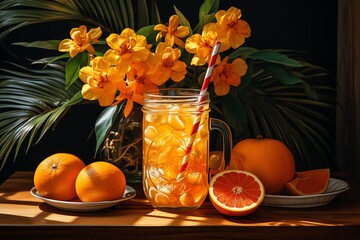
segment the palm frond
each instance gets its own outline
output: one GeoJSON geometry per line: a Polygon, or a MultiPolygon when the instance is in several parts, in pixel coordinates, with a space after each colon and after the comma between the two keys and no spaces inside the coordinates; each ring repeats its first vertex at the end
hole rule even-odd
{"type": "MultiPolygon", "coordinates": [[[[324,70],[299,59],[297,52],[268,50],[260,51],[253,48],[240,48],[229,55],[230,60],[240,56],[249,61],[249,72],[243,79],[239,88],[233,88],[230,96],[217,98],[212,101],[212,109],[219,112],[231,126],[233,130],[235,142],[243,138],[254,137],[259,134],[285,142],[295,155],[298,169],[307,169],[330,165],[333,154],[332,130],[334,123],[330,122],[335,111],[335,88],[328,80],[324,70]]],[[[0,69],[0,150],[1,168],[11,154],[17,155],[23,144],[28,149],[42,138],[46,132],[56,124],[72,105],[82,100],[78,81],[65,90],[64,65],[46,62],[49,66],[41,71],[15,65],[13,67],[0,69]]],[[[126,27],[138,30],[145,26],[160,23],[160,17],[155,0],[66,0],[48,0],[44,1],[32,0],[3,0],[0,4],[0,39],[4,39],[9,34],[27,26],[58,22],[76,27],[83,24],[89,27],[101,27],[105,35],[112,33],[119,33],[126,27]]],[[[203,15],[205,23],[209,19],[213,8],[217,8],[218,1],[207,1],[207,9],[203,15]]],[[[20,46],[35,46],[43,44],[40,38],[36,43],[20,42],[20,46]]],[[[55,49],[56,41],[47,46],[47,49],[55,49]]]]}
{"type": "Polygon", "coordinates": [[[56,0],[41,1],[33,0],[5,0],[0,3],[0,39],[12,32],[23,27],[38,24],[52,22],[65,22],[76,25],[83,24],[94,27],[99,25],[105,33],[120,33],[124,28],[129,27],[133,29],[139,29],[147,25],[159,23],[160,19],[155,0],[151,1],[150,10],[146,0],[139,0],[135,1],[125,0],[103,0],[99,1],[87,0],[66,0],[68,1],[56,0]],[[134,9],[138,9],[137,13],[134,12],[134,9]]]}
{"type": "Polygon", "coordinates": [[[26,147],[26,151],[34,144],[40,140],[49,129],[53,128],[65,113],[69,110],[72,105],[79,103],[82,99],[80,91],[81,87],[80,84],[73,84],[69,89],[65,90],[64,73],[64,66],[57,64],[50,64],[49,68],[38,70],[26,68],[21,66],[12,64],[11,68],[4,69],[0,69],[0,159],[2,159],[0,169],[3,167],[6,161],[13,152],[15,159],[23,144],[27,142],[26,147]]]}
{"type": "Polygon", "coordinates": [[[307,92],[303,84],[283,85],[267,73],[259,69],[255,70],[252,81],[248,87],[238,90],[237,94],[244,107],[248,121],[247,130],[241,129],[240,138],[254,137],[258,135],[277,139],[285,143],[293,151],[297,165],[297,169],[301,170],[325,167],[333,167],[334,145],[333,136],[329,129],[334,129],[331,115],[335,113],[335,99],[328,96],[335,96],[335,90],[328,78],[324,78],[323,74],[305,67],[302,71],[304,75],[304,81],[314,92],[317,99],[313,99],[307,92]]]}
{"type": "MultiPolygon", "coordinates": [[[[0,69],[0,159],[2,159],[0,170],[8,159],[13,153],[15,159],[23,145],[26,146],[26,151],[34,144],[39,141],[49,129],[54,127],[66,113],[72,105],[79,103],[82,99],[79,82],[75,82],[71,87],[65,88],[64,66],[60,63],[55,63],[44,58],[36,62],[45,61],[46,69],[38,70],[14,64],[12,66],[0,69]]],[[[104,35],[112,33],[120,33],[124,28],[129,27],[135,30],[149,24],[156,24],[161,21],[155,0],[103,0],[99,1],[85,0],[49,0],[45,1],[29,0],[5,0],[0,3],[0,39],[4,39],[8,34],[18,31],[27,26],[40,26],[45,23],[50,25],[57,22],[76,27],[83,24],[89,27],[101,27],[104,35]]],[[[17,43],[26,47],[44,47],[44,41],[40,41],[33,43],[17,43]]],[[[46,45],[46,49],[57,50],[57,41],[50,46],[46,45]]],[[[43,39],[48,40],[46,34],[42,34],[43,39]]]]}

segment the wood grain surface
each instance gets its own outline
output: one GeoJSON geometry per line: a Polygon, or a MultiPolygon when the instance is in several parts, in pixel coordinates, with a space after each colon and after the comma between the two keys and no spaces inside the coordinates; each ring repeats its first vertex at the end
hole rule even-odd
{"type": "Polygon", "coordinates": [[[338,102],[337,107],[337,117],[336,121],[337,125],[336,143],[336,157],[340,169],[347,169],[351,176],[360,184],[360,1],[356,0],[338,0],[338,43],[337,66],[337,98],[338,102]]]}
{"type": "Polygon", "coordinates": [[[122,202],[114,207],[95,212],[78,213],[59,210],[30,195],[30,190],[33,186],[32,180],[33,172],[16,172],[0,186],[0,239],[152,239],[275,239],[359,239],[360,233],[360,185],[350,182],[350,190],[339,195],[332,202],[325,206],[312,208],[294,209],[268,207],[262,206],[254,213],[245,217],[226,217],[216,211],[208,200],[198,209],[190,211],[162,211],[154,209],[145,198],[140,184],[130,185],[138,191],[136,197],[130,200],[122,202]]]}

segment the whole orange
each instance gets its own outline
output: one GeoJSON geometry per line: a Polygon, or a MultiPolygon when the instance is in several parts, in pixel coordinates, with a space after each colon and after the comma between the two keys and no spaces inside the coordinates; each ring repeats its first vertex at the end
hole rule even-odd
{"type": "Polygon", "coordinates": [[[256,175],[264,185],[266,194],[280,194],[285,188],[285,184],[294,178],[295,172],[295,162],[292,153],[285,144],[280,141],[275,139],[265,138],[259,136],[255,139],[246,139],[239,142],[235,145],[232,151],[231,163],[230,164],[229,169],[236,169],[250,172],[256,175]]]}
{"type": "Polygon", "coordinates": [[[36,168],[33,180],[36,188],[39,195],[49,198],[59,200],[70,200],[76,198],[77,196],[75,189],[75,182],[78,174],[85,165],[83,161],[75,155],[67,153],[57,153],[48,157],[41,162],[36,168]]]}
{"type": "Polygon", "coordinates": [[[112,164],[107,162],[102,161],[98,161],[90,164],[81,170],[76,180],[75,186],[77,194],[80,200],[84,202],[91,202],[108,201],[117,199],[121,198],[124,194],[126,186],[126,179],[123,173],[119,168],[112,164]]]}

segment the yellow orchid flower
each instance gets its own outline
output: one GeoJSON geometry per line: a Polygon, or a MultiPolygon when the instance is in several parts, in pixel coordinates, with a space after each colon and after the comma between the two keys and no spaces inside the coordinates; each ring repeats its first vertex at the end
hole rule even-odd
{"type": "Polygon", "coordinates": [[[106,57],[112,64],[116,65],[119,71],[124,73],[130,70],[130,66],[132,62],[141,62],[146,60],[150,52],[148,48],[146,38],[141,35],[136,35],[135,31],[129,28],[125,28],[120,35],[114,33],[109,35],[106,39],[107,44],[112,48],[105,53],[104,57],[106,57]]]}
{"type": "Polygon", "coordinates": [[[241,14],[241,10],[235,7],[230,7],[227,11],[223,10],[218,11],[215,15],[217,21],[216,25],[216,29],[218,33],[219,40],[223,43],[228,42],[231,47],[235,49],[239,47],[245,42],[245,38],[251,37],[251,30],[249,24],[245,21],[240,19],[242,15],[241,14]]]}
{"type": "Polygon", "coordinates": [[[86,25],[82,25],[78,28],[73,28],[70,32],[71,39],[65,39],[61,41],[57,49],[61,52],[69,52],[71,57],[75,57],[79,52],[82,52],[86,50],[90,53],[92,54],[96,53],[94,47],[90,44],[93,42],[97,42],[99,37],[102,35],[102,31],[101,31],[100,27],[90,29],[88,33],[86,25]]]}
{"type": "Polygon", "coordinates": [[[79,78],[85,83],[82,88],[82,94],[84,99],[93,100],[98,100],[101,106],[110,106],[114,101],[118,86],[124,78],[125,74],[118,71],[115,67],[111,67],[110,63],[103,57],[97,57],[92,60],[92,66],[86,66],[80,69],[79,78]]]}
{"type": "MultiPolygon", "coordinates": [[[[195,54],[191,61],[191,65],[200,66],[206,64],[210,60],[212,51],[217,39],[216,27],[215,23],[208,23],[203,28],[202,35],[198,34],[195,34],[188,38],[187,39],[185,45],[185,49],[190,53],[195,54]]],[[[222,52],[228,49],[229,45],[225,42],[226,43],[222,44],[221,43],[220,52],[222,52]]],[[[220,62],[220,58],[219,54],[216,63],[220,62]]]]}
{"type": "Polygon", "coordinates": [[[150,80],[150,79],[147,75],[149,68],[146,62],[142,62],[138,63],[135,63],[131,64],[131,69],[130,71],[126,73],[127,80],[130,81],[136,81],[137,83],[136,89],[135,92],[139,94],[143,94],[144,91],[152,90],[154,89],[158,89],[158,86],[150,80]]]}
{"type": "Polygon", "coordinates": [[[127,100],[124,111],[124,116],[127,118],[131,112],[133,108],[133,102],[136,102],[142,105],[143,105],[144,101],[144,99],[143,95],[136,93],[137,84],[139,84],[135,81],[127,81],[121,80],[118,86],[118,90],[120,91],[119,95],[115,98],[116,102],[113,105],[113,106],[117,104],[118,104],[124,100],[127,100]]]}
{"type": "Polygon", "coordinates": [[[240,85],[241,81],[241,77],[244,76],[247,70],[247,65],[245,61],[241,58],[237,58],[231,63],[227,63],[229,57],[225,57],[214,69],[210,81],[214,82],[214,86],[215,94],[219,96],[223,96],[228,94],[230,90],[230,85],[236,87],[240,85]]]}
{"type": "Polygon", "coordinates": [[[186,68],[186,64],[179,60],[181,53],[180,49],[176,48],[175,49],[171,47],[165,43],[159,43],[156,49],[154,54],[150,54],[147,62],[150,67],[149,72],[148,70],[147,75],[152,82],[159,86],[163,84],[170,78],[174,81],[178,82],[185,78],[185,74],[187,73],[186,68]]]}
{"type": "Polygon", "coordinates": [[[159,24],[154,27],[155,32],[156,31],[160,31],[157,35],[156,37],[156,41],[158,41],[165,36],[165,43],[172,47],[174,43],[181,47],[184,47],[184,43],[180,38],[186,37],[190,32],[188,27],[186,26],[179,26],[180,20],[178,16],[176,15],[172,15],[169,20],[169,24],[170,25],[166,26],[163,24],[159,24]]]}

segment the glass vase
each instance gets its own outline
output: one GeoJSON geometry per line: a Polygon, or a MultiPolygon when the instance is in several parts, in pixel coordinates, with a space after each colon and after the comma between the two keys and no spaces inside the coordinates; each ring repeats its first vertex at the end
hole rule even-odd
{"type": "Polygon", "coordinates": [[[134,105],[133,109],[126,119],[122,110],[116,119],[111,129],[104,142],[100,152],[101,159],[112,163],[120,168],[125,175],[128,183],[141,183],[142,179],[142,116],[143,116],[140,105],[134,105]]]}

